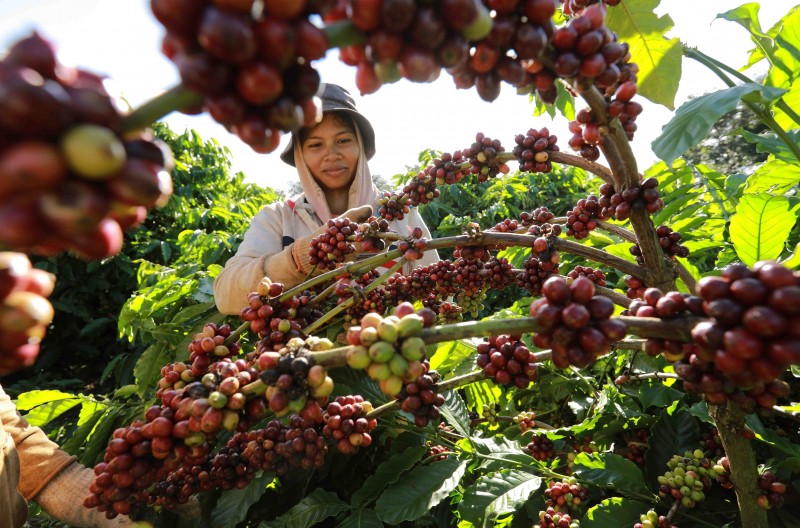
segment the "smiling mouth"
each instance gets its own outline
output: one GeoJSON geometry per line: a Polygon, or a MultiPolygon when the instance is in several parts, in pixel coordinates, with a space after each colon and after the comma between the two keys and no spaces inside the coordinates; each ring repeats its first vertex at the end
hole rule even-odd
{"type": "Polygon", "coordinates": [[[347,170],[347,167],[332,167],[334,168],[323,169],[325,173],[334,175],[338,174],[347,170]]]}

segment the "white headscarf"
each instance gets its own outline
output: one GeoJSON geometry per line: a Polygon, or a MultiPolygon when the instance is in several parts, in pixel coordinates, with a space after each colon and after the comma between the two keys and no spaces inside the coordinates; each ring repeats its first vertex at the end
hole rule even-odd
{"type": "MultiPolygon", "coordinates": [[[[350,186],[348,197],[348,209],[365,205],[371,205],[377,214],[377,200],[382,194],[373,182],[364,151],[364,145],[360,130],[357,123],[353,122],[359,149],[359,153],[355,176],[350,186]]],[[[302,189],[307,200],[314,210],[319,219],[323,224],[333,217],[323,190],[312,175],[302,153],[301,141],[295,139],[294,144],[294,158],[302,189]]]]}

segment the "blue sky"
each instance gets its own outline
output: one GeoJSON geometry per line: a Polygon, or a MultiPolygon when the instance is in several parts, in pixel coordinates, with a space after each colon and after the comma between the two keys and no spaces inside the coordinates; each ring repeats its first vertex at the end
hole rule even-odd
{"type": "MultiPolygon", "coordinates": [[[[160,53],[161,28],[150,14],[148,0],[0,0],[0,53],[14,41],[35,29],[56,43],[61,61],[111,76],[124,96],[135,106],[177,83],[177,71],[160,53]]],[[[523,133],[529,128],[546,126],[559,137],[563,149],[569,136],[566,120],[558,119],[553,123],[548,117],[534,118],[526,96],[517,96],[512,88],[504,86],[499,99],[490,105],[482,101],[474,90],[456,90],[448,74],[443,73],[433,85],[414,84],[404,80],[381,88],[377,93],[357,99],[359,108],[372,122],[376,130],[378,150],[370,165],[373,173],[388,177],[416,163],[418,152],[425,148],[452,151],[469,145],[478,131],[499,139],[510,151],[515,133],[523,133]]],[[[712,1],[662,0],[658,13],[669,13],[675,23],[674,33],[691,45],[735,67],[743,65],[752,46],[746,33],[738,25],[722,20],[713,21],[717,14],[741,5],[744,1],[716,0],[712,1]]],[[[257,155],[209,118],[173,114],[165,120],[177,131],[193,127],[205,138],[213,137],[232,151],[235,170],[244,171],[248,180],[285,190],[295,176],[292,169],[281,162],[276,154],[257,155]]],[[[656,161],[649,145],[672,115],[669,110],[650,104],[637,97],[646,109],[637,121],[639,129],[632,145],[642,170],[656,161]]],[[[676,103],[680,104],[688,97],[723,87],[713,74],[685,59],[683,79],[676,103]]],[[[330,51],[326,58],[315,64],[324,81],[339,83],[355,93],[355,69],[339,63],[337,51],[330,51]]],[[[790,2],[765,0],[761,8],[762,27],[768,28],[789,10],[790,2]]]]}

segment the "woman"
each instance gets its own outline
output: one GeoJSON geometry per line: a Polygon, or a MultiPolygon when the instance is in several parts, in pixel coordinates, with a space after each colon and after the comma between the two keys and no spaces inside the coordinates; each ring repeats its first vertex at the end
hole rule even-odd
{"type": "MultiPolygon", "coordinates": [[[[247,296],[264,276],[290,287],[300,284],[312,270],[309,252],[311,240],[323,232],[328,219],[341,217],[362,223],[371,216],[381,194],[373,183],[367,162],[375,153],[375,137],[373,128],[367,119],[357,111],[354,101],[347,91],[337,85],[325,84],[321,95],[323,120],[312,128],[300,130],[281,155],[282,160],[297,169],[303,193],[294,199],[268,205],[253,219],[236,254],[226,264],[214,283],[216,307],[225,314],[238,314],[247,302],[247,296]]],[[[409,227],[418,226],[423,229],[423,236],[430,238],[430,234],[417,210],[412,208],[404,219],[390,222],[391,231],[408,235],[409,227]]],[[[426,251],[422,259],[406,266],[406,273],[414,265],[425,265],[438,261],[436,251],[426,251]]]]}

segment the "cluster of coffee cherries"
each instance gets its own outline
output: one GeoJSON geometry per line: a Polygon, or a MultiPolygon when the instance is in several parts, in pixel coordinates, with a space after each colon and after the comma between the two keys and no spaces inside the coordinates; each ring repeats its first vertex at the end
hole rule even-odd
{"type": "Polygon", "coordinates": [[[437,185],[458,183],[467,174],[464,169],[463,164],[467,162],[461,151],[458,150],[452,153],[445,152],[439,158],[435,158],[424,170],[425,175],[434,177],[437,185]]]}
{"type": "Polygon", "coordinates": [[[496,290],[502,290],[515,282],[516,274],[511,264],[506,257],[501,257],[493,256],[490,260],[484,264],[484,271],[487,276],[486,280],[490,288],[496,290]]]}
{"type": "Polygon", "coordinates": [[[301,305],[300,300],[296,295],[281,302],[280,298],[284,288],[283,283],[273,282],[267,277],[263,277],[257,286],[257,291],[248,293],[248,305],[243,308],[240,313],[241,320],[250,321],[250,329],[261,338],[257,345],[258,353],[269,350],[278,351],[290,340],[297,337],[302,337],[300,329],[308,323],[301,315],[300,309],[301,305]]]}
{"type": "Polygon", "coordinates": [[[657,212],[663,208],[664,204],[657,187],[659,182],[652,176],[641,181],[639,186],[627,189],[619,194],[609,182],[600,186],[599,191],[601,196],[598,200],[601,218],[612,218],[622,221],[628,219],[632,210],[641,208],[651,214],[657,212]]]}
{"type": "Polygon", "coordinates": [[[757,500],[757,504],[762,508],[767,509],[778,508],[784,505],[785,499],[785,494],[787,490],[787,484],[779,479],[775,473],[768,469],[766,469],[759,474],[758,483],[760,494],[757,500]]]}
{"type": "Polygon", "coordinates": [[[433,166],[429,166],[415,176],[403,187],[402,192],[408,196],[409,204],[413,206],[417,206],[421,204],[427,204],[440,196],[440,192],[437,186],[437,178],[431,174],[438,171],[433,166]]]}
{"type": "Polygon", "coordinates": [[[421,301],[423,306],[431,310],[436,314],[437,318],[436,320],[438,324],[452,324],[462,322],[464,310],[457,304],[439,299],[437,295],[431,295],[421,301]]]}
{"type": "Polygon", "coordinates": [[[641,466],[645,463],[644,456],[648,446],[648,442],[650,435],[649,429],[645,428],[641,428],[633,431],[633,439],[627,441],[624,451],[624,457],[641,466]]]}
{"type": "Polygon", "coordinates": [[[447,459],[449,450],[447,447],[440,445],[433,444],[433,443],[429,441],[425,443],[428,448],[426,455],[427,458],[431,459],[435,462],[440,461],[447,459]]]}
{"type": "Polygon", "coordinates": [[[567,274],[568,282],[570,278],[574,280],[580,277],[585,277],[592,281],[597,286],[606,286],[606,278],[605,274],[602,270],[596,269],[586,266],[577,265],[567,274]]]}
{"type": "Polygon", "coordinates": [[[507,218],[502,221],[498,223],[488,231],[494,231],[503,233],[516,231],[520,226],[519,222],[515,219],[509,219],[507,218]]]}
{"type": "Polygon", "coordinates": [[[563,481],[551,481],[548,488],[544,489],[545,504],[556,511],[569,512],[573,508],[578,507],[589,498],[589,491],[587,487],[581,485],[575,477],[571,477],[563,481]]]}
{"type": "Polygon", "coordinates": [[[736,385],[745,389],[776,380],[787,366],[800,363],[800,274],[772,261],[759,261],[750,269],[743,265],[732,265],[725,269],[719,277],[705,277],[697,283],[697,292],[704,302],[703,307],[706,315],[712,318],[711,323],[702,323],[693,329],[692,334],[695,343],[713,356],[714,365],[736,385]]]}
{"type": "Polygon", "coordinates": [[[539,207],[530,212],[522,212],[520,215],[520,221],[522,225],[528,227],[533,224],[541,224],[548,223],[555,218],[555,215],[549,211],[547,207],[539,207]]]}
{"type": "Polygon", "coordinates": [[[521,433],[524,433],[529,430],[532,429],[536,426],[535,420],[536,416],[535,412],[528,411],[526,412],[521,412],[514,416],[512,420],[519,428],[521,433]]]}
{"type": "Polygon", "coordinates": [[[267,386],[265,397],[270,410],[280,417],[292,412],[298,412],[312,399],[324,401],[333,391],[334,383],[327,373],[326,368],[316,364],[312,353],[333,349],[333,343],[328,339],[312,336],[305,339],[293,338],[280,351],[262,351],[256,361],[260,379],[267,386]]]}
{"type": "Polygon", "coordinates": [[[55,287],[55,278],[52,274],[33,267],[25,254],[13,252],[0,252],[0,375],[6,375],[20,368],[31,366],[38,356],[40,343],[54,315],[53,307],[47,299],[55,287]]]}
{"type": "MultiPolygon", "coordinates": [[[[647,288],[643,295],[643,299],[634,299],[626,311],[629,315],[637,317],[651,317],[663,319],[672,319],[685,316],[703,316],[703,301],[699,297],[675,291],[664,293],[657,288],[647,288]]],[[[662,353],[667,361],[674,362],[688,359],[696,347],[691,344],[676,340],[657,338],[648,338],[645,343],[645,352],[652,358],[662,353]]]]}
{"type": "Polygon", "coordinates": [[[536,254],[532,252],[531,256],[524,261],[522,267],[522,272],[517,279],[517,284],[534,296],[540,296],[542,291],[543,284],[550,278],[558,273],[558,262],[552,262],[552,256],[559,254],[555,251],[550,259],[546,260],[541,260],[536,254]]]}
{"type": "Polygon", "coordinates": [[[580,521],[571,517],[569,513],[562,512],[552,507],[549,507],[545,510],[539,512],[539,521],[537,525],[540,528],[580,528],[580,521]]]}
{"type": "Polygon", "coordinates": [[[400,402],[400,408],[414,416],[414,422],[417,427],[426,427],[431,420],[438,421],[440,414],[440,407],[445,403],[444,396],[436,392],[436,383],[441,379],[436,371],[429,371],[429,361],[423,361],[424,373],[411,382],[406,384],[396,397],[400,402]]]}
{"type": "MultiPolygon", "coordinates": [[[[557,52],[553,65],[553,71],[558,77],[567,78],[574,77],[592,82],[604,95],[606,102],[606,110],[609,117],[618,117],[629,139],[633,138],[636,127],[635,120],[642,110],[641,105],[631,101],[637,90],[637,65],[629,62],[630,56],[627,44],[618,42],[615,35],[604,26],[605,10],[598,4],[585,9],[583,15],[572,19],[569,24],[554,31],[552,43],[557,52]]],[[[588,160],[596,160],[599,156],[598,145],[602,144],[601,123],[590,109],[583,109],[576,114],[576,119],[568,124],[573,136],[569,141],[570,147],[588,160]]]]}
{"type": "Polygon", "coordinates": [[[433,82],[439,75],[442,67],[451,67],[467,59],[469,54],[468,38],[480,38],[488,32],[491,22],[488,11],[481,2],[474,0],[449,0],[431,5],[421,5],[413,0],[348,0],[339,3],[338,8],[327,14],[324,19],[329,23],[346,17],[360,30],[365,33],[366,40],[364,44],[354,45],[340,49],[340,60],[349,65],[357,67],[356,84],[363,95],[377,91],[383,83],[394,83],[402,77],[415,82],[433,82]]]}
{"type": "Polygon", "coordinates": [[[317,123],[320,113],[314,97],[320,87],[320,76],[310,63],[325,56],[329,41],[324,32],[309,21],[309,16],[321,14],[334,5],[334,0],[318,2],[287,2],[279,0],[227,2],[167,0],[152,0],[151,6],[154,16],[167,29],[162,44],[162,51],[177,67],[183,86],[203,95],[202,103],[182,110],[192,114],[205,109],[213,119],[224,126],[258,153],[272,152],[278,145],[282,133],[317,123]]]}
{"type": "Polygon", "coordinates": [[[355,242],[360,243],[363,251],[365,252],[382,251],[386,246],[385,241],[377,235],[380,233],[385,233],[389,231],[389,222],[385,219],[379,219],[373,216],[369,218],[366,222],[359,224],[355,232],[355,242]]]}
{"type": "Polygon", "coordinates": [[[641,278],[627,275],[624,280],[627,287],[626,292],[626,296],[630,299],[642,299],[647,288],[644,282],[641,278]]]}
{"type": "Polygon", "coordinates": [[[448,260],[442,260],[425,266],[418,266],[414,268],[408,276],[408,281],[411,296],[416,299],[425,299],[431,296],[439,298],[445,298],[449,296],[454,295],[461,289],[459,269],[456,264],[448,260]]]}
{"type": "Polygon", "coordinates": [[[547,437],[546,433],[541,433],[532,436],[530,441],[523,450],[537,460],[544,462],[554,459],[556,456],[554,442],[547,437]]]}
{"type": "Polygon", "coordinates": [[[527,172],[548,173],[552,171],[552,164],[549,158],[549,152],[560,150],[557,144],[557,137],[550,134],[548,128],[543,128],[540,130],[530,128],[525,135],[519,134],[515,136],[515,145],[512,152],[519,164],[520,170],[527,172]]]}
{"type": "Polygon", "coordinates": [[[369,377],[377,381],[383,393],[392,397],[400,393],[406,383],[412,382],[424,373],[425,343],[419,336],[425,326],[433,326],[436,316],[432,311],[423,315],[416,313],[412,304],[405,302],[397,306],[394,314],[384,317],[377,313],[368,313],[361,320],[360,326],[352,326],[347,330],[346,338],[351,347],[347,354],[347,363],[352,368],[361,370],[365,369],[369,377]]]}
{"type": "Polygon", "coordinates": [[[665,516],[660,515],[654,510],[650,510],[646,513],[640,515],[640,521],[634,524],[632,528],[678,528],[665,516]]]}
{"type": "Polygon", "coordinates": [[[86,508],[95,508],[111,520],[120,514],[127,515],[137,508],[143,507],[154,499],[148,491],[153,484],[164,479],[168,473],[182,466],[200,466],[206,463],[210,447],[207,438],[214,434],[199,430],[190,435],[188,428],[177,426],[181,422],[188,424],[188,417],[203,414],[208,410],[208,401],[174,397],[175,404],[150,407],[146,412],[144,421],[134,420],[129,426],[116,429],[106,449],[103,460],[94,467],[96,477],[89,487],[90,495],[83,501],[86,508]],[[185,401],[190,403],[181,405],[185,401]]]}
{"type": "Polygon", "coordinates": [[[344,454],[355,454],[361,446],[368,447],[372,442],[371,432],[377,425],[377,420],[367,418],[368,413],[373,410],[371,403],[363,400],[362,396],[358,395],[350,396],[339,396],[333,401],[328,404],[323,413],[323,420],[325,424],[322,430],[322,435],[334,442],[338,451],[344,454]]]}
{"type": "Polygon", "coordinates": [[[401,220],[410,212],[409,202],[409,197],[400,191],[391,192],[385,191],[383,196],[378,201],[379,206],[378,214],[379,218],[389,221],[395,220],[401,220]]]}
{"type": "Polygon", "coordinates": [[[495,178],[499,174],[508,174],[509,168],[505,162],[498,158],[498,154],[504,151],[500,141],[485,136],[482,132],[478,132],[474,141],[468,148],[461,150],[464,156],[470,164],[469,173],[475,175],[478,182],[485,182],[489,179],[495,178]]]}
{"type": "MultiPolygon", "coordinates": [[[[689,249],[678,242],[683,238],[681,234],[672,230],[671,228],[665,225],[661,225],[656,230],[660,245],[666,258],[673,259],[677,257],[688,257],[689,253],[689,249]]],[[[630,249],[630,253],[635,257],[637,262],[640,266],[644,266],[644,259],[642,255],[641,249],[638,244],[634,244],[630,249]]]]}
{"type": "Polygon", "coordinates": [[[124,230],[141,224],[148,208],[165,205],[172,193],[171,154],[166,146],[146,133],[121,134],[122,115],[117,101],[109,95],[103,77],[59,64],[52,43],[35,33],[12,45],[0,63],[0,192],[0,245],[51,256],[67,250],[85,260],[106,258],[121,251],[124,230]]]}
{"type": "Polygon", "coordinates": [[[488,342],[480,342],[477,347],[478,354],[476,360],[477,366],[482,369],[486,375],[497,383],[508,387],[513,386],[523,389],[538,379],[538,369],[535,363],[535,357],[524,343],[520,340],[520,336],[502,335],[488,338],[488,342]]]}
{"type": "Polygon", "coordinates": [[[606,297],[595,295],[595,287],[591,280],[583,277],[576,278],[570,286],[562,277],[551,277],[541,286],[544,297],[531,304],[530,313],[535,319],[540,329],[534,336],[534,344],[540,348],[552,348],[551,360],[556,367],[565,368],[571,365],[582,368],[592,364],[597,357],[608,352],[612,342],[622,339],[628,333],[625,324],[618,319],[610,318],[614,311],[614,304],[606,297]]]}
{"type": "Polygon", "coordinates": [[[703,449],[707,456],[713,458],[723,456],[725,453],[723,445],[717,429],[715,428],[709,428],[711,429],[702,431],[700,435],[700,442],[703,449]]]}
{"type": "Polygon", "coordinates": [[[181,389],[180,383],[186,384],[205,375],[212,363],[239,355],[241,348],[239,341],[226,342],[233,332],[228,324],[217,326],[214,322],[204,324],[202,331],[194,335],[188,346],[189,358],[188,364],[177,363],[163,367],[161,372],[163,381],[159,381],[157,389],[181,389]]]}
{"type": "Polygon", "coordinates": [[[309,263],[322,269],[332,270],[345,261],[347,255],[353,253],[357,250],[349,240],[357,232],[357,225],[346,218],[328,219],[324,232],[311,240],[309,251],[310,258],[309,263]]]}
{"type": "Polygon", "coordinates": [[[667,463],[668,471],[657,478],[659,486],[659,497],[665,498],[670,496],[686,508],[694,508],[697,504],[705,499],[705,493],[709,491],[713,483],[717,478],[717,473],[715,469],[716,463],[705,457],[703,450],[686,451],[683,456],[675,454],[667,463]]]}
{"type": "Polygon", "coordinates": [[[560,257],[555,248],[555,240],[562,232],[561,225],[545,223],[540,225],[534,224],[528,227],[527,234],[536,237],[532,248],[542,262],[548,262],[555,265],[560,261],[560,257]]]}
{"type": "Polygon", "coordinates": [[[556,9],[556,2],[548,0],[524,0],[520,1],[500,1],[488,2],[489,7],[494,11],[490,33],[482,39],[472,39],[468,59],[448,69],[458,89],[468,89],[475,86],[481,98],[486,101],[492,101],[499,96],[502,81],[520,90],[530,90],[533,79],[525,67],[534,68],[530,64],[539,59],[553,30],[552,18],[556,9]]]}
{"type": "Polygon", "coordinates": [[[596,229],[597,225],[597,220],[603,220],[607,217],[602,213],[598,198],[594,195],[589,195],[587,198],[579,200],[574,208],[568,214],[566,225],[566,234],[579,240],[588,237],[590,231],[596,229]]]}
{"type": "Polygon", "coordinates": [[[418,226],[409,228],[410,234],[409,238],[397,242],[396,247],[402,254],[405,259],[412,262],[422,258],[428,245],[428,240],[423,237],[424,233],[422,228],[418,226]]]}

